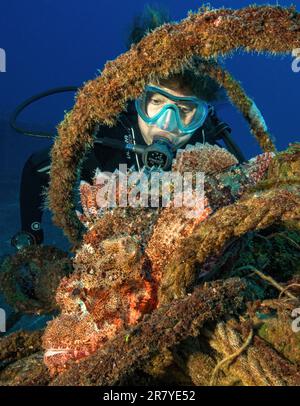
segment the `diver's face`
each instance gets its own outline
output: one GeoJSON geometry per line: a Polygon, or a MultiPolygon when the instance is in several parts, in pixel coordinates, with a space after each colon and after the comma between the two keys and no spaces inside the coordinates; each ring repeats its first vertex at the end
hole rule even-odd
{"type": "MultiPolygon", "coordinates": [[[[138,115],[138,126],[145,141],[149,146],[153,141],[153,137],[158,135],[166,137],[168,139],[178,148],[184,145],[188,142],[192,135],[193,134],[184,134],[177,132],[179,131],[169,132],[165,131],[155,125],[151,125],[147,123],[138,115]]],[[[195,96],[192,92],[187,89],[183,89],[179,87],[176,83],[171,84],[167,87],[160,85],[156,85],[150,82],[150,85],[157,86],[161,89],[164,90],[172,95],[180,97],[189,96],[195,96]]],[[[150,113],[156,114],[157,105],[164,102],[163,98],[165,97],[160,94],[157,94],[157,100],[155,99],[149,105],[150,113]]],[[[193,114],[193,112],[186,111],[186,119],[189,120],[189,114],[193,114]]],[[[168,99],[168,103],[176,103],[169,99],[168,99]]]]}

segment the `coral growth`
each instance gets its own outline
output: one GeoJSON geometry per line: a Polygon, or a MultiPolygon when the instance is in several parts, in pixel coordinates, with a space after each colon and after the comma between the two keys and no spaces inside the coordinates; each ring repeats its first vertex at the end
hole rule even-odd
{"type": "Polygon", "coordinates": [[[71,260],[66,253],[52,246],[30,246],[19,251],[14,255],[7,257],[1,265],[0,276],[0,290],[4,295],[8,303],[18,311],[33,313],[44,313],[49,312],[57,308],[55,297],[55,292],[62,277],[72,273],[72,264],[71,260]]]}
{"type": "Polygon", "coordinates": [[[0,386],[4,386],[8,385],[13,386],[26,385],[45,385],[49,383],[50,377],[48,370],[43,362],[43,354],[41,351],[41,338],[43,334],[43,331],[28,332],[24,331],[18,331],[0,339],[0,386]]]}
{"type": "MultiPolygon", "coordinates": [[[[77,177],[77,169],[87,149],[93,145],[93,129],[97,122],[113,125],[118,114],[125,109],[127,101],[138,97],[147,83],[158,78],[166,78],[172,73],[178,72],[189,63],[193,55],[208,59],[227,55],[238,49],[276,54],[289,53],[300,45],[300,30],[294,28],[300,27],[300,16],[294,7],[286,8],[275,6],[258,6],[254,5],[238,10],[224,9],[200,10],[179,23],[165,24],[155,30],[127,52],[116,59],[107,63],[100,77],[86,83],[77,95],[76,103],[72,111],[66,114],[65,118],[58,128],[59,133],[52,150],[51,181],[49,191],[49,205],[54,214],[54,221],[75,244],[80,240],[84,229],[76,217],[73,190],[77,177]]],[[[220,70],[218,76],[215,70],[210,74],[217,76],[228,92],[233,102],[240,101],[237,105],[251,125],[251,129],[258,139],[264,151],[274,151],[274,147],[259,113],[255,106],[238,85],[220,70]]]]}
{"type": "MultiPolygon", "coordinates": [[[[188,238],[193,236],[199,224],[204,224],[215,210],[236,200],[249,186],[253,186],[265,173],[273,155],[268,152],[242,165],[238,165],[236,159],[226,150],[216,146],[197,144],[178,152],[172,166],[173,170],[182,175],[187,171],[194,174],[205,170],[209,174],[204,180],[204,195],[195,200],[192,207],[176,207],[174,201],[178,196],[178,191],[174,192],[166,207],[116,207],[103,209],[97,202],[98,193],[102,186],[99,181],[103,173],[97,171],[92,185],[85,183],[81,186],[81,198],[84,215],[79,215],[88,229],[84,237],[83,244],[76,254],[74,261],[75,272],[68,278],[64,278],[59,287],[56,297],[63,314],[49,324],[44,337],[44,343],[46,350],[45,361],[52,371],[61,371],[69,359],[81,359],[93,353],[116,335],[119,331],[137,323],[145,313],[149,313],[159,305],[156,292],[165,290],[165,283],[169,275],[165,273],[170,267],[174,255],[188,238]],[[192,211],[196,211],[193,216],[189,216],[192,211]],[[201,202],[204,198],[204,204],[202,209],[201,202]]],[[[133,188],[129,188],[125,190],[129,196],[133,188]]],[[[172,270],[172,275],[177,278],[178,272],[172,270]]],[[[186,276],[186,272],[180,270],[181,277],[186,276]]],[[[178,269],[183,261],[176,262],[178,269]]],[[[177,291],[173,298],[180,296],[177,291]]],[[[113,182],[114,176],[107,183],[113,182]]],[[[119,188],[116,195],[120,196],[119,188]]],[[[160,301],[165,302],[161,295],[160,301]]],[[[150,170],[149,175],[155,173],[150,170]]]]}
{"type": "Polygon", "coordinates": [[[50,380],[50,376],[47,368],[43,362],[43,352],[40,351],[29,356],[21,359],[10,365],[0,374],[0,386],[43,386],[48,385],[50,380]]]}
{"type": "MultiPolygon", "coordinates": [[[[265,123],[257,107],[234,78],[209,58],[229,54],[239,48],[249,51],[286,53],[299,46],[300,14],[293,8],[253,5],[240,10],[203,8],[178,24],[164,24],[116,60],[107,64],[101,76],[89,82],[79,91],[74,109],[64,117],[53,149],[49,201],[57,223],[75,244],[82,239],[73,261],[74,272],[61,280],[55,296],[62,313],[49,323],[43,336],[44,359],[52,377],[42,364],[38,344],[30,351],[22,349],[14,360],[13,352],[18,336],[10,336],[0,341],[9,363],[0,374],[0,384],[19,384],[96,385],[175,383],[194,385],[300,385],[299,334],[291,329],[292,309],[299,308],[300,174],[299,143],[292,144],[286,151],[276,153],[265,123]],[[213,78],[226,89],[229,97],[246,118],[264,153],[240,165],[228,151],[215,146],[197,144],[178,151],[170,172],[187,173],[205,172],[204,193],[191,207],[176,207],[175,201],[181,194],[174,188],[167,206],[145,207],[141,204],[142,193],[138,194],[137,207],[104,207],[98,202],[103,174],[98,170],[92,184],[81,183],[80,189],[83,212],[76,215],[73,199],[73,190],[81,160],[93,141],[92,133],[96,122],[112,125],[128,100],[138,97],[146,83],[169,75],[194,62],[193,54],[203,59],[194,69],[213,78]],[[262,240],[258,249],[256,239],[262,240]]],[[[125,192],[126,198],[142,178],[152,175],[143,169],[135,183],[125,192]]],[[[116,184],[118,203],[123,193],[122,185],[116,184]]],[[[18,300],[17,307],[27,308],[22,301],[18,300]]],[[[107,183],[113,185],[114,176],[107,183]]]]}
{"type": "MultiPolygon", "coordinates": [[[[234,157],[227,151],[215,146],[198,144],[178,153],[171,168],[179,173],[189,171],[195,173],[202,170],[207,171],[204,184],[204,210],[201,215],[189,218],[185,207],[175,207],[172,199],[166,207],[140,207],[136,208],[122,207],[103,208],[98,205],[97,195],[101,173],[97,172],[92,185],[85,184],[81,191],[84,214],[82,219],[87,229],[81,248],[77,251],[74,261],[75,272],[68,278],[64,278],[57,292],[57,299],[62,311],[61,316],[50,322],[43,339],[46,350],[45,361],[52,374],[61,373],[72,367],[71,380],[76,374],[72,361],[81,361],[83,369],[94,359],[92,354],[97,354],[120,337],[132,337],[128,329],[137,323],[141,326],[143,315],[186,296],[201,279],[211,273],[230,244],[247,233],[261,230],[280,222],[299,227],[299,188],[290,187],[289,181],[298,174],[294,159],[298,152],[297,145],[291,145],[286,151],[279,154],[265,153],[243,164],[237,164],[234,157]],[[279,183],[276,187],[260,190],[258,186],[278,175],[273,168],[278,166],[279,160],[288,176],[285,183],[279,183]]],[[[292,384],[298,380],[297,374],[294,381],[286,376],[279,379],[278,370],[274,376],[269,372],[270,379],[254,378],[243,370],[235,373],[235,380],[248,384],[273,384],[276,380],[282,384],[292,384]]],[[[249,356],[254,364],[261,358],[260,353],[265,345],[257,336],[249,356]]],[[[249,280],[245,297],[252,300],[259,297],[260,293],[249,280]]],[[[274,371],[283,362],[270,347],[267,351],[275,362],[270,368],[274,371]]],[[[229,345],[227,352],[219,352],[225,358],[233,349],[229,345]]],[[[294,369],[289,363],[284,367],[286,371],[294,369]]],[[[193,360],[196,364],[203,354],[193,360]]],[[[210,362],[208,355],[203,362],[210,362]]],[[[226,264],[223,258],[221,265],[226,264]]],[[[174,192],[173,199],[178,195],[174,192]]]]}
{"type": "Polygon", "coordinates": [[[41,350],[41,338],[44,333],[40,331],[32,332],[21,331],[10,334],[10,335],[2,338],[0,342],[0,367],[3,367],[4,364],[9,364],[15,361],[28,356],[36,352],[41,350]]]}
{"type": "Polygon", "coordinates": [[[71,364],[71,368],[53,381],[53,385],[112,385],[122,381],[139,366],[141,366],[154,355],[172,347],[191,335],[197,335],[201,327],[205,322],[215,320],[233,312],[242,307],[243,302],[242,293],[245,288],[244,283],[238,279],[229,279],[223,282],[214,282],[209,286],[196,288],[193,294],[181,300],[176,301],[155,311],[135,327],[127,331],[122,332],[109,342],[93,356],[77,364],[71,364]]]}
{"type": "MultiPolygon", "coordinates": [[[[247,232],[263,229],[277,222],[282,222],[295,229],[300,228],[300,206],[299,185],[291,190],[290,183],[293,179],[292,173],[283,183],[278,182],[277,186],[266,190],[258,191],[261,183],[268,182],[276,183],[277,177],[273,170],[266,174],[266,180],[262,179],[262,173],[268,168],[261,156],[254,160],[250,160],[245,166],[250,165],[249,169],[253,181],[260,179],[256,187],[250,186],[248,191],[245,190],[239,200],[230,205],[228,200],[226,207],[222,207],[203,223],[199,224],[190,237],[185,238],[175,254],[170,260],[164,272],[160,287],[160,301],[165,302],[185,295],[189,287],[197,280],[199,269],[205,262],[214,256],[220,256],[226,245],[235,238],[243,236],[247,232]],[[251,166],[255,161],[258,165],[255,170],[250,170],[251,166]],[[273,182],[274,174],[276,177],[273,182]]],[[[297,147],[292,145],[285,153],[281,153],[281,157],[285,156],[285,171],[289,172],[289,164],[293,167],[295,162],[292,157],[297,147]]],[[[235,177],[230,176],[231,189],[235,190],[235,177]]],[[[226,198],[225,189],[221,189],[225,205],[226,198]]],[[[268,165],[272,165],[273,160],[277,161],[276,156],[268,161],[268,165]]],[[[225,177],[222,175],[223,183],[225,177]]]]}
{"type": "MultiPolygon", "coordinates": [[[[244,351],[236,356],[235,362],[227,363],[226,367],[228,368],[225,374],[227,381],[230,375],[231,382],[239,382],[247,386],[284,386],[289,385],[291,386],[300,384],[300,372],[298,368],[276,352],[273,348],[267,345],[257,334],[253,340],[252,345],[245,346],[244,351]]],[[[212,349],[216,351],[222,356],[224,360],[229,357],[242,347],[246,339],[245,334],[241,328],[241,325],[234,320],[230,320],[228,323],[222,322],[217,324],[212,334],[209,334],[208,341],[212,349]]],[[[224,376],[224,373],[215,373],[215,369],[213,375],[214,380],[209,381],[212,384],[217,384],[217,380],[221,378],[218,375],[224,376]]],[[[233,357],[227,360],[232,361],[233,357]]]]}

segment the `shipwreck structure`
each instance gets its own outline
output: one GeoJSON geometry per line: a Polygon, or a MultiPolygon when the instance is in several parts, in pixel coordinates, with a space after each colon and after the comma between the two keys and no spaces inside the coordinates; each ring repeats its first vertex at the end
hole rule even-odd
{"type": "Polygon", "coordinates": [[[0,372],[0,384],[100,385],[173,383],[195,385],[300,385],[300,334],[292,329],[292,311],[299,306],[300,278],[300,143],[290,144],[286,151],[277,151],[261,113],[238,81],[217,62],[218,56],[226,57],[238,49],[276,55],[287,54],[300,47],[300,15],[294,7],[260,6],[253,5],[239,10],[202,8],[178,23],[165,24],[149,34],[127,52],[107,64],[99,77],[85,83],[76,96],[75,106],[65,117],[58,129],[59,134],[52,150],[51,179],[48,196],[55,223],[62,228],[73,244],[73,272],[63,274],[55,295],[61,313],[48,324],[45,332],[13,334],[0,340],[0,361],[10,360],[0,372]],[[195,145],[178,152],[172,167],[173,171],[201,171],[205,173],[204,209],[198,217],[189,217],[186,209],[170,205],[164,208],[116,208],[104,211],[97,206],[97,173],[92,184],[81,184],[82,213],[77,214],[74,196],[82,159],[93,143],[93,130],[97,123],[113,125],[128,100],[137,98],[147,83],[180,72],[186,65],[200,75],[209,75],[225,89],[230,100],[241,112],[262,149],[262,154],[241,165],[226,149],[206,145],[195,145]],[[13,353],[17,341],[23,343],[16,358],[13,353]]]}

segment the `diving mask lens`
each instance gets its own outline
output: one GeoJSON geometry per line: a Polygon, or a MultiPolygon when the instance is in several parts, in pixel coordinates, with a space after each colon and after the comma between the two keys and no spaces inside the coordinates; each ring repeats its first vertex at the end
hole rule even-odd
{"type": "Polygon", "coordinates": [[[155,125],[164,130],[172,132],[176,130],[185,134],[193,132],[203,124],[208,114],[208,108],[207,103],[193,96],[191,97],[180,97],[172,95],[164,90],[154,86],[147,86],[144,92],[140,98],[136,100],[136,108],[139,115],[148,125],[155,125]]]}

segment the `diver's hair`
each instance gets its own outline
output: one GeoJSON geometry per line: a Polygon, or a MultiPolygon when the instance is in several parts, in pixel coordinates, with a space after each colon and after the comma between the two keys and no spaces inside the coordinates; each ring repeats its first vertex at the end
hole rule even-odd
{"type": "MultiPolygon", "coordinates": [[[[199,65],[199,57],[193,57],[198,60],[196,64],[191,63],[190,67],[184,68],[180,73],[172,74],[167,78],[158,80],[157,84],[166,87],[170,86],[191,91],[196,96],[209,102],[222,99],[224,98],[224,92],[215,80],[204,74],[191,68],[192,65],[199,65]]],[[[141,41],[147,34],[164,24],[171,22],[169,13],[163,6],[151,5],[147,4],[141,14],[134,17],[126,43],[127,49],[141,41]]]]}
{"type": "MultiPolygon", "coordinates": [[[[174,90],[179,89],[190,91],[194,95],[199,98],[208,102],[218,101],[223,100],[226,96],[224,89],[219,85],[216,81],[206,74],[202,73],[197,69],[190,67],[186,67],[179,73],[174,73],[168,76],[168,78],[158,80],[156,84],[166,87],[170,87],[174,89],[174,90]]],[[[199,66],[199,62],[202,60],[198,57],[193,57],[191,62],[191,66],[199,66]],[[193,63],[193,60],[197,60],[196,64],[193,63]]]]}
{"type": "Polygon", "coordinates": [[[162,25],[166,23],[170,22],[169,12],[164,8],[162,6],[146,4],[142,13],[134,17],[131,26],[129,34],[126,42],[126,46],[129,51],[131,45],[136,44],[145,36],[153,30],[162,25]]]}

